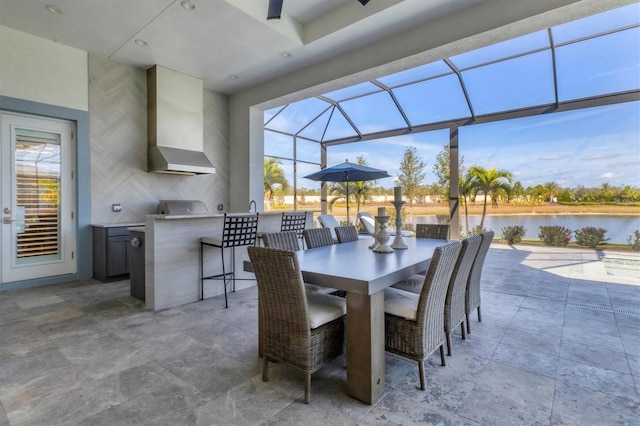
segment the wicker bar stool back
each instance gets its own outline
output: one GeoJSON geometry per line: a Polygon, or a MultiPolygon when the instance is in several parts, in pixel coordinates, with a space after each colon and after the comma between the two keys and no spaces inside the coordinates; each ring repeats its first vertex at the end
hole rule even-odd
{"type": "Polygon", "coordinates": [[[429,265],[422,290],[420,295],[393,288],[385,288],[385,350],[418,362],[421,389],[425,390],[424,360],[439,347],[442,366],[446,365],[444,347],[446,338],[444,330],[444,306],[448,287],[462,243],[458,241],[454,241],[435,249],[434,253],[429,265]],[[392,303],[399,300],[399,305],[403,305],[404,313],[392,308],[392,303]],[[407,310],[412,311],[407,314],[407,310]]]}
{"type": "Polygon", "coordinates": [[[444,314],[444,324],[447,341],[447,353],[450,357],[452,353],[452,345],[451,336],[456,327],[460,324],[461,328],[462,339],[466,339],[465,326],[465,304],[466,288],[471,269],[474,261],[478,253],[482,240],[482,235],[476,235],[462,241],[462,247],[454,268],[447,292],[444,314]]]}
{"type": "Polygon", "coordinates": [[[481,276],[482,270],[489,247],[494,237],[494,231],[489,231],[482,234],[482,242],[479,250],[472,267],[467,284],[465,304],[465,309],[467,329],[467,333],[471,334],[470,321],[470,314],[475,308],[477,311],[478,321],[481,321],[481,308],[480,310],[481,298],[480,292],[481,276]]]}
{"type": "Polygon", "coordinates": [[[358,239],[358,232],[356,227],[352,225],[346,226],[339,226],[334,228],[337,238],[338,242],[341,243],[357,241],[358,239]]]}
{"type": "Polygon", "coordinates": [[[200,283],[200,300],[204,300],[204,280],[222,280],[224,285],[225,304],[225,308],[228,308],[227,291],[227,284],[232,283],[233,292],[235,292],[235,247],[253,245],[256,243],[258,220],[258,214],[235,214],[231,215],[225,213],[222,237],[220,238],[205,237],[201,238],[200,251],[201,280],[200,283]],[[205,276],[204,258],[206,246],[220,249],[222,264],[222,273],[205,276]],[[225,248],[231,248],[231,264],[228,273],[225,259],[225,248]]]}
{"type": "Polygon", "coordinates": [[[310,228],[303,231],[305,242],[308,249],[326,246],[334,244],[334,240],[331,235],[331,232],[329,228],[310,228]]]}
{"type": "Polygon", "coordinates": [[[321,368],[323,364],[336,358],[344,352],[345,323],[346,304],[343,298],[316,293],[306,294],[296,253],[293,251],[251,246],[248,251],[258,284],[259,305],[264,322],[263,359],[262,380],[268,381],[268,361],[275,361],[290,365],[305,374],[305,403],[309,403],[311,374],[321,368]],[[320,311],[323,318],[322,323],[314,324],[313,312],[320,311]]]}
{"type": "Polygon", "coordinates": [[[449,237],[449,224],[416,224],[416,238],[442,239],[447,240],[449,237]]]}

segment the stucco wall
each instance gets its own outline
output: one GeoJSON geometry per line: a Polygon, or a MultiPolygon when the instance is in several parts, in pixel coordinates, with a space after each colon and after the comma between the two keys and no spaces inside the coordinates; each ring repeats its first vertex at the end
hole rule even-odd
{"type": "Polygon", "coordinates": [[[0,95],[31,101],[85,111],[88,111],[88,100],[87,53],[81,50],[73,48],[41,38],[0,26],[0,95]]]}

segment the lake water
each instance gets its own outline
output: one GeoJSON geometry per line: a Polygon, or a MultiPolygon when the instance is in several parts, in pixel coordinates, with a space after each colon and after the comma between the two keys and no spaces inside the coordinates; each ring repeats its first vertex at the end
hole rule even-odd
{"type": "MultiPolygon", "coordinates": [[[[527,229],[524,238],[531,239],[538,239],[539,227],[558,225],[574,230],[586,227],[604,228],[607,232],[605,236],[609,243],[627,243],[628,237],[632,235],[635,230],[640,230],[640,216],[613,216],[591,215],[492,215],[485,217],[484,227],[495,232],[497,239],[501,236],[502,227],[520,225],[527,229]]],[[[414,223],[436,223],[436,216],[414,216],[414,223]]],[[[469,224],[471,228],[480,224],[481,215],[469,215],[469,224]]],[[[461,222],[464,229],[465,223],[465,216],[461,215],[461,222]]]]}

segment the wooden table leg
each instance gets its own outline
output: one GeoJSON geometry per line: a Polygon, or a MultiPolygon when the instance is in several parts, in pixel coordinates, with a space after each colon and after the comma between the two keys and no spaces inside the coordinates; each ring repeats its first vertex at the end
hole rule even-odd
{"type": "Polygon", "coordinates": [[[385,388],[384,320],[384,292],[380,291],[370,295],[347,292],[347,394],[368,404],[374,404],[385,388]]]}

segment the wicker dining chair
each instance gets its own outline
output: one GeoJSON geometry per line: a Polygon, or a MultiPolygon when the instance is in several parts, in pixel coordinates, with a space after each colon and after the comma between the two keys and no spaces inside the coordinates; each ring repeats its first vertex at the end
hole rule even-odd
{"type": "Polygon", "coordinates": [[[356,227],[352,225],[346,226],[339,226],[334,228],[337,237],[338,243],[343,243],[357,241],[358,239],[358,232],[356,227]]]}
{"type": "MultiPolygon", "coordinates": [[[[296,251],[300,250],[297,233],[294,231],[288,231],[284,232],[264,233],[262,237],[263,241],[265,247],[287,250],[296,251]]],[[[307,292],[314,291],[326,294],[330,294],[338,292],[340,290],[333,288],[320,286],[314,284],[304,283],[305,289],[307,292]]],[[[259,305],[258,313],[259,315],[259,356],[263,357],[264,321],[262,310],[259,305]]]]}
{"type": "Polygon", "coordinates": [[[461,327],[462,340],[466,338],[465,327],[465,317],[466,319],[465,304],[466,288],[471,269],[474,261],[478,253],[482,240],[482,235],[476,235],[463,240],[461,250],[455,265],[454,270],[448,288],[445,302],[444,317],[444,324],[447,346],[447,353],[450,357],[452,353],[452,341],[451,337],[454,330],[459,326],[461,327]]]}
{"type": "Polygon", "coordinates": [[[449,237],[449,224],[416,224],[416,238],[442,239],[447,240],[449,237]]]}
{"type": "Polygon", "coordinates": [[[481,233],[482,237],[482,242],[472,267],[467,284],[465,300],[465,309],[467,329],[467,333],[471,334],[470,321],[470,314],[475,308],[477,311],[478,321],[481,321],[481,302],[480,287],[482,270],[488,250],[494,237],[494,232],[492,231],[481,233]]]}
{"type": "Polygon", "coordinates": [[[334,296],[305,291],[296,252],[288,250],[251,246],[248,251],[258,284],[259,305],[264,323],[263,359],[262,380],[268,381],[268,362],[278,362],[289,365],[305,374],[305,393],[304,402],[309,404],[311,374],[321,368],[325,363],[334,359],[344,352],[346,302],[341,298],[334,296]]]}
{"type": "Polygon", "coordinates": [[[298,239],[298,235],[296,231],[286,231],[282,232],[263,233],[262,236],[263,243],[265,247],[276,248],[286,250],[298,251],[300,248],[298,239]]]}
{"type": "Polygon", "coordinates": [[[305,229],[303,232],[304,237],[307,248],[311,249],[319,247],[322,247],[334,244],[334,240],[332,237],[331,232],[329,228],[324,227],[322,228],[313,228],[305,229]]]}
{"type": "MultiPolygon", "coordinates": [[[[300,250],[296,231],[287,231],[285,232],[263,233],[263,242],[265,247],[296,251],[300,250]]],[[[338,289],[305,283],[305,289],[308,291],[317,291],[326,294],[334,293],[339,291],[338,289]]]]}
{"type": "Polygon", "coordinates": [[[421,294],[417,294],[389,287],[384,290],[385,300],[385,350],[418,362],[420,381],[420,389],[425,390],[424,360],[439,347],[442,366],[446,365],[444,349],[446,338],[444,330],[444,308],[447,290],[462,244],[458,241],[454,241],[435,249],[425,279],[421,294]]]}

